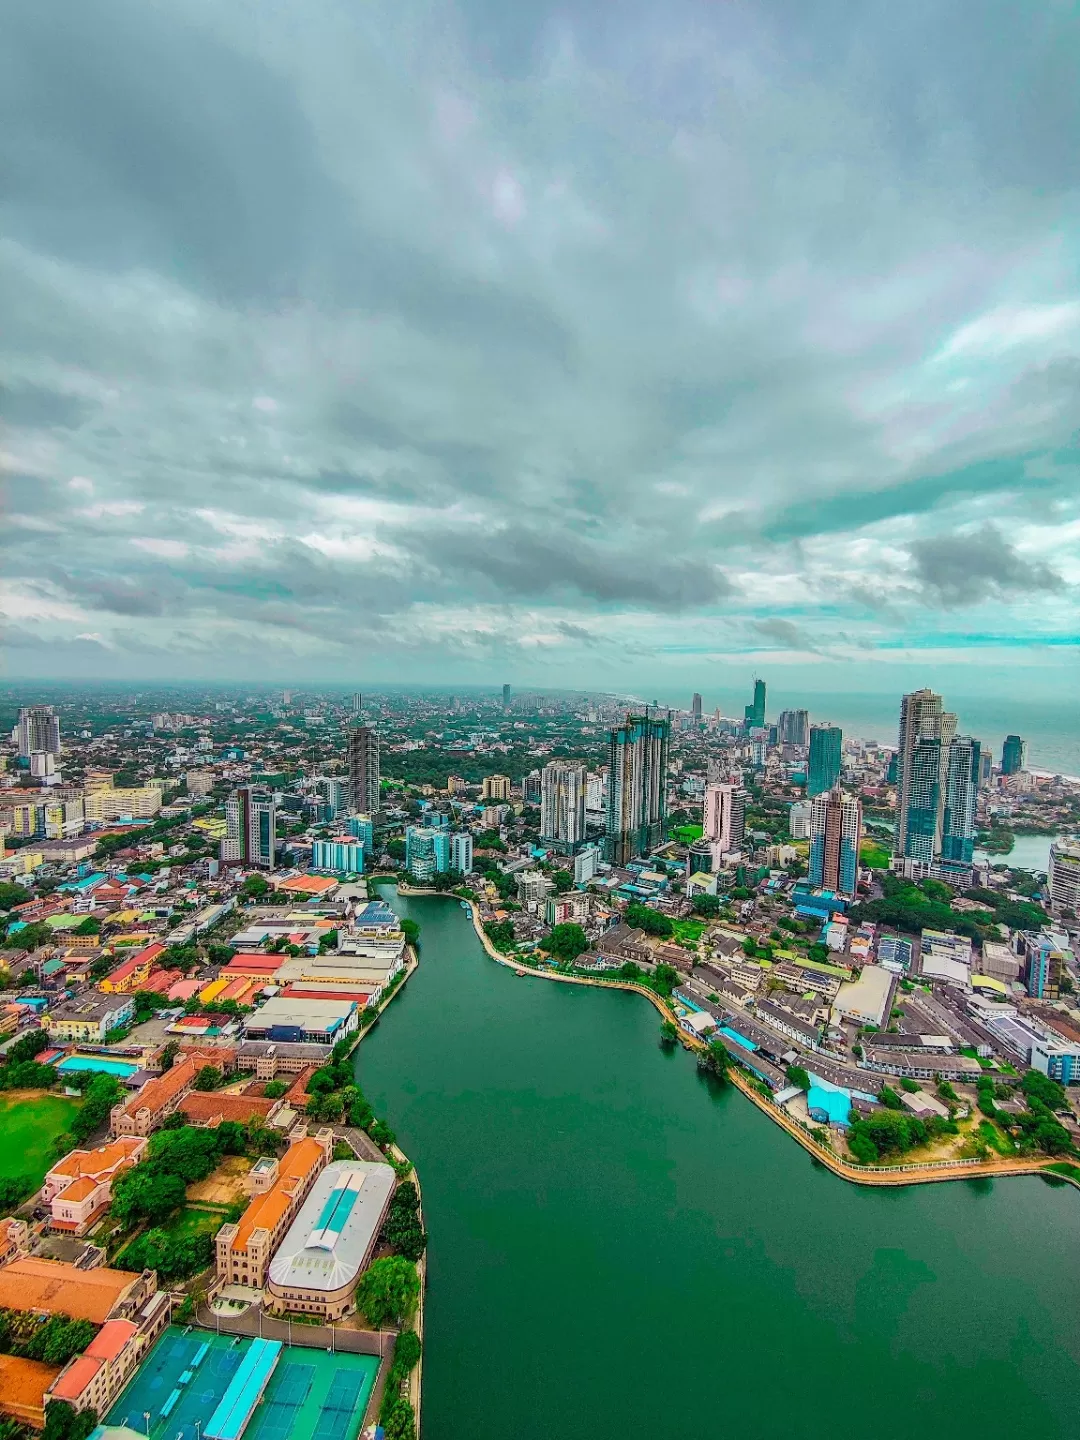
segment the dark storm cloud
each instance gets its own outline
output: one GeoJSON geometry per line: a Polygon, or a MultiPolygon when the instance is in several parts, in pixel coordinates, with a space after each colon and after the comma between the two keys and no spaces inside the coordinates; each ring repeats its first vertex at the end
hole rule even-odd
{"type": "Polygon", "coordinates": [[[1080,17],[1071,6],[974,0],[848,3],[571,0],[568,5],[436,0],[432,6],[207,0],[0,0],[0,467],[8,473],[2,531],[12,619],[35,635],[43,662],[107,647],[207,657],[208,669],[279,644],[331,669],[373,615],[376,648],[438,665],[445,654],[506,658],[528,644],[538,664],[590,666],[592,650],[646,657],[694,645],[811,649],[810,635],[849,645],[934,645],[921,594],[940,606],[991,606],[986,633],[1066,633],[1077,556],[1080,299],[1070,258],[1080,193],[1080,17]]]}
{"type": "Polygon", "coordinates": [[[916,577],[929,591],[928,602],[954,607],[974,604],[991,597],[1018,594],[1051,593],[1064,589],[1063,578],[1047,564],[1024,560],[991,525],[974,534],[943,536],[923,540],[909,547],[916,577]]]}

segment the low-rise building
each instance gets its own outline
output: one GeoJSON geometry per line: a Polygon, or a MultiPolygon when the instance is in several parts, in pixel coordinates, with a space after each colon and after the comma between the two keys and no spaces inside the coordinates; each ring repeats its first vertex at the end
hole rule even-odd
{"type": "Polygon", "coordinates": [[[136,1164],[147,1144],[144,1137],[124,1136],[93,1150],[75,1150],[64,1156],[49,1170],[44,1179],[42,1199],[50,1208],[49,1228],[77,1236],[85,1235],[110,1204],[112,1183],[120,1173],[136,1164]]]}
{"type": "Polygon", "coordinates": [[[177,1060],[170,1069],[146,1081],[139,1091],[127,1101],[114,1107],[111,1116],[111,1131],[114,1136],[147,1136],[178,1108],[183,1098],[191,1089],[197,1073],[196,1065],[190,1057],[177,1060]]]}
{"type": "Polygon", "coordinates": [[[396,1184],[391,1165],[346,1160],[328,1165],[317,1178],[270,1263],[265,1292],[270,1309],[314,1315],[325,1322],[338,1320],[352,1308],[356,1282],[371,1257],[396,1184]]]}
{"type": "Polygon", "coordinates": [[[293,996],[275,996],[244,1020],[245,1038],[332,1045],[357,1030],[359,1010],[355,999],[345,996],[340,999],[310,999],[293,996]]]}
{"type": "Polygon", "coordinates": [[[60,1004],[43,1015],[43,1023],[52,1039],[80,1043],[101,1043],[109,1032],[122,1027],[134,1017],[134,1002],[130,996],[110,994],[101,990],[90,990],[60,1004]]]}
{"type": "Polygon", "coordinates": [[[138,1314],[157,1293],[156,1277],[152,1271],[137,1273],[102,1267],[83,1269],[74,1264],[22,1255],[0,1268],[0,1308],[87,1320],[96,1325],[103,1325],[110,1319],[136,1319],[138,1314]]]}
{"type": "Polygon", "coordinates": [[[832,1008],[834,1021],[846,1019],[861,1025],[874,1025],[881,1029],[889,1012],[896,976],[881,966],[869,965],[864,967],[858,980],[841,984],[832,1008]]]}

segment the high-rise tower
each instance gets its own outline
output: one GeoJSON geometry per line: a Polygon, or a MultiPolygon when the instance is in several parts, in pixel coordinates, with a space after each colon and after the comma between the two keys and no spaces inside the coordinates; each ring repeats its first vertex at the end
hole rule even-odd
{"type": "Polygon", "coordinates": [[[670,721],[647,714],[643,716],[628,715],[624,723],[611,731],[609,745],[609,773],[606,813],[606,848],[609,861],[620,866],[633,857],[643,855],[660,843],[666,816],[666,784],[670,721]]]}
{"type": "Polygon", "coordinates": [[[807,776],[807,795],[811,798],[821,793],[832,790],[839,780],[842,766],[843,737],[840,727],[828,725],[810,726],[809,735],[809,754],[807,776]]]}
{"type": "Polygon", "coordinates": [[[372,727],[365,725],[357,725],[349,731],[347,743],[347,763],[349,779],[349,799],[351,807],[354,811],[374,816],[380,808],[380,760],[378,735],[372,727]]]}
{"type": "Polygon", "coordinates": [[[894,842],[894,854],[929,863],[941,854],[949,749],[956,732],[957,717],[943,710],[942,698],[927,688],[904,695],[901,708],[897,757],[897,821],[894,842]]]}
{"type": "Polygon", "coordinates": [[[766,681],[755,677],[753,703],[744,708],[745,725],[747,729],[764,727],[765,722],[766,696],[766,681]]]}
{"type": "Polygon", "coordinates": [[[276,806],[271,792],[242,787],[226,801],[226,836],[221,840],[220,854],[222,860],[238,862],[253,867],[273,869],[276,858],[276,806]]]}
{"type": "Polygon", "coordinates": [[[976,823],[976,811],[981,765],[981,746],[979,740],[957,735],[951,742],[948,751],[942,827],[941,857],[945,860],[970,863],[973,857],[976,823]]]}
{"type": "Polygon", "coordinates": [[[550,762],[543,768],[541,786],[541,814],[540,833],[541,841],[549,844],[565,853],[573,853],[586,839],[585,819],[587,780],[587,771],[583,762],[558,760],[550,762]]]}
{"type": "Polygon", "coordinates": [[[20,708],[17,727],[18,756],[27,758],[36,752],[58,756],[61,752],[59,719],[53,706],[47,704],[20,708]]]}
{"type": "Polygon", "coordinates": [[[849,899],[854,897],[857,890],[859,854],[862,832],[862,807],[857,797],[847,795],[838,786],[815,796],[811,804],[809,878],[811,885],[830,891],[849,899]]]}
{"type": "Polygon", "coordinates": [[[1026,742],[1019,735],[1008,735],[1003,742],[1001,764],[1001,774],[1008,776],[1022,772],[1026,768],[1027,750],[1026,742]]]}

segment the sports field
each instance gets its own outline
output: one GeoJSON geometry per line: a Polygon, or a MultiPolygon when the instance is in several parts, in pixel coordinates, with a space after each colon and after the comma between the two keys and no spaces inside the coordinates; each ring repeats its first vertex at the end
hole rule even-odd
{"type": "Polygon", "coordinates": [[[52,1141],[69,1127],[79,1107],[80,1101],[68,1097],[40,1092],[18,1091],[0,1096],[0,1178],[27,1177],[37,1189],[55,1158],[52,1141]]]}
{"type": "MultiPolygon", "coordinates": [[[[125,1424],[155,1440],[197,1440],[215,1411],[252,1342],[247,1339],[173,1326],[166,1331],[108,1414],[108,1425],[125,1424]]],[[[285,1346],[264,1395],[244,1433],[244,1440],[355,1440],[378,1369],[378,1358],[285,1346]]]]}

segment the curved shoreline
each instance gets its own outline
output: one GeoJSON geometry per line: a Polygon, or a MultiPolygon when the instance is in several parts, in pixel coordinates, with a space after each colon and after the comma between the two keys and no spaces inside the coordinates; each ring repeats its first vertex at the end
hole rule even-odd
{"type": "MultiPolygon", "coordinates": [[[[847,1162],[820,1144],[792,1118],[761,1095],[734,1063],[727,1072],[732,1083],[775,1123],[837,1177],[858,1185],[896,1187],[983,1178],[1008,1178],[1044,1174],[1080,1188],[1080,1181],[1049,1169],[1055,1162],[1053,1157],[1033,1159],[963,1160],[914,1163],[907,1167],[863,1167],[847,1162]]],[[[604,980],[531,969],[498,952],[483,929],[476,903],[451,892],[395,886],[404,897],[442,897],[468,907],[475,933],[489,958],[520,975],[569,984],[631,991],[647,998],[665,1019],[676,1022],[674,1011],[651,989],[626,980],[604,980]]],[[[680,1031],[679,1042],[688,1050],[704,1050],[705,1043],[680,1031]]]]}

